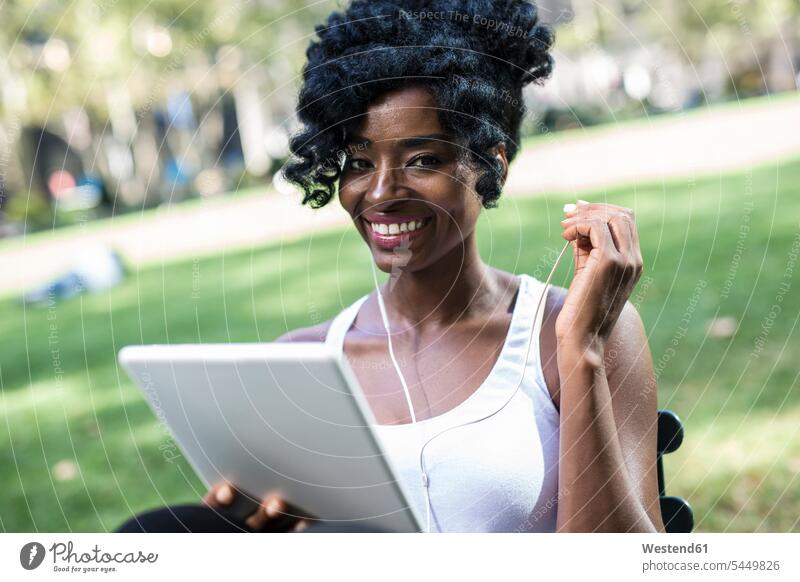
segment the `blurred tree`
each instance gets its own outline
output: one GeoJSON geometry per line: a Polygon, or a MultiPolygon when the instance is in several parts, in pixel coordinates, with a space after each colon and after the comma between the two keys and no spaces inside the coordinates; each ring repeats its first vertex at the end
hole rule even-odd
{"type": "Polygon", "coordinates": [[[25,122],[43,124],[80,103],[96,118],[103,119],[107,116],[107,88],[109,84],[126,84],[131,92],[134,108],[147,107],[173,85],[189,86],[208,74],[222,46],[237,46],[244,58],[243,69],[253,66],[276,69],[270,72],[273,82],[290,83],[300,69],[306,45],[314,26],[336,3],[332,2],[298,4],[287,0],[208,0],[189,3],[179,0],[153,0],[145,4],[132,0],[77,0],[73,2],[9,0],[3,4],[0,26],[0,49],[9,56],[9,73],[23,78],[27,92],[24,110],[25,122]]]}

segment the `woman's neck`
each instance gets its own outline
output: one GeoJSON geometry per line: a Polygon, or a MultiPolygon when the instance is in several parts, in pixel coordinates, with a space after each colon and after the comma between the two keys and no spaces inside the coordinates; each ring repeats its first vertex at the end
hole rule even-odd
{"type": "Polygon", "coordinates": [[[470,316],[495,310],[501,297],[505,294],[495,270],[484,263],[479,255],[475,238],[471,236],[436,263],[420,270],[410,271],[399,269],[390,274],[389,280],[380,288],[393,329],[400,332],[408,328],[440,327],[470,316]]]}

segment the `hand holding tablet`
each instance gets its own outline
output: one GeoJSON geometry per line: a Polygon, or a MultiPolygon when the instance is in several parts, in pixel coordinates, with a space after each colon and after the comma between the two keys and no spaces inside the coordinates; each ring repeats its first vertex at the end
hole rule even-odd
{"type": "Polygon", "coordinates": [[[127,346],[120,351],[119,361],[137,383],[157,417],[167,425],[192,467],[215,496],[209,504],[217,503],[216,494],[221,483],[234,484],[240,495],[234,494],[231,506],[240,518],[265,527],[294,527],[299,516],[312,515],[329,524],[341,524],[342,529],[362,528],[399,532],[421,531],[419,518],[371,426],[376,423],[346,360],[323,343],[268,343],[260,344],[204,344],[127,346]],[[267,497],[284,501],[286,511],[277,513],[292,514],[291,507],[303,510],[271,525],[262,506],[267,497]]]}

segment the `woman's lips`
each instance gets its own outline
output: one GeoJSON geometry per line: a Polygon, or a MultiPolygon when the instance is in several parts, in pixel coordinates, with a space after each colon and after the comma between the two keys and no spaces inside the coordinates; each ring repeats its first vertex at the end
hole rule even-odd
{"type": "Polygon", "coordinates": [[[365,219],[363,221],[366,230],[371,240],[377,245],[386,248],[394,248],[398,246],[407,246],[415,239],[426,232],[432,220],[431,216],[419,219],[424,223],[419,227],[412,231],[402,232],[395,234],[383,234],[376,231],[370,222],[365,219]]]}

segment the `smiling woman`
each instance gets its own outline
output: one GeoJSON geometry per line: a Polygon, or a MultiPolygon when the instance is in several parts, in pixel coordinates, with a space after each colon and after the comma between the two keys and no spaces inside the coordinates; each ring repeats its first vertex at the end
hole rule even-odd
{"type": "MultiPolygon", "coordinates": [[[[325,341],[348,358],[378,425],[374,427],[421,512],[427,502],[437,531],[662,531],[656,472],[656,394],[651,360],[641,319],[627,300],[643,269],[632,211],[615,205],[582,203],[566,210],[562,236],[572,244],[575,274],[569,289],[550,288],[530,275],[508,273],[485,264],[479,253],[475,229],[482,210],[495,207],[518,147],[524,86],[550,74],[552,32],[540,23],[535,5],[521,0],[445,1],[387,1],[353,2],[343,13],[333,12],[308,50],[298,108],[302,129],[291,141],[292,160],[283,173],[303,191],[303,202],[320,208],[337,195],[371,253],[376,267],[392,275],[386,284],[352,303],[330,322],[286,333],[277,341],[325,341]],[[428,437],[441,436],[425,452],[416,428],[428,437]],[[424,454],[428,469],[420,476],[420,456],[424,454]],[[536,308],[539,295],[547,296],[542,310],[536,308]]],[[[305,527],[305,512],[270,494],[242,525],[251,531],[288,530],[305,527]]],[[[216,510],[236,502],[235,484],[220,484],[210,490],[204,502],[216,510]]]]}

